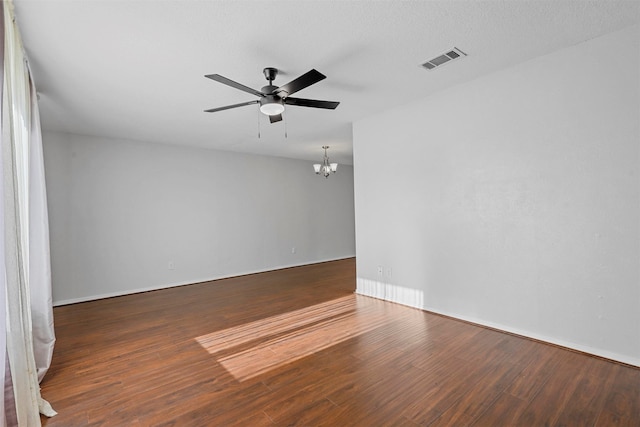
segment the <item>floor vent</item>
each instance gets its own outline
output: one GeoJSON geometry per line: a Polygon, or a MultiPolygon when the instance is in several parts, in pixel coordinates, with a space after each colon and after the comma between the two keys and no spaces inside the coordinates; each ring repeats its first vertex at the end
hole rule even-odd
{"type": "Polygon", "coordinates": [[[436,68],[452,61],[459,58],[466,56],[466,54],[460,50],[454,47],[454,48],[420,65],[428,70],[432,70],[436,68]]]}

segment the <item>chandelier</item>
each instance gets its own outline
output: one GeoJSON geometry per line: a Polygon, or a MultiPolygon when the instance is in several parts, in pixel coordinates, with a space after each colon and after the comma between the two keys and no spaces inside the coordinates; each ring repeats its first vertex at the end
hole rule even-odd
{"type": "Polygon", "coordinates": [[[313,165],[315,173],[319,175],[323,175],[326,179],[331,173],[335,173],[337,171],[338,163],[329,163],[329,159],[327,155],[327,150],[330,146],[323,146],[324,152],[324,158],[322,164],[315,164],[313,165]]]}

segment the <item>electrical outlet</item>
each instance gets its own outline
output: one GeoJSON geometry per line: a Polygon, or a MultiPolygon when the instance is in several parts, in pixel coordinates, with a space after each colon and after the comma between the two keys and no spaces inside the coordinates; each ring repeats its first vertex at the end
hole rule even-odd
{"type": "Polygon", "coordinates": [[[169,261],[168,264],[168,270],[175,270],[175,263],[173,261],[169,261]]]}
{"type": "Polygon", "coordinates": [[[295,246],[291,248],[291,253],[294,254],[296,253],[296,248],[295,246]]]}

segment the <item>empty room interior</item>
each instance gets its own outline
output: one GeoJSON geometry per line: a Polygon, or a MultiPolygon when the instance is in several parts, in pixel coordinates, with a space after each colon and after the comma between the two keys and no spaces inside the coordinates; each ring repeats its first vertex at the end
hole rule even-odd
{"type": "MultiPolygon", "coordinates": [[[[5,425],[110,426],[640,426],[640,2],[611,0],[435,1],[129,1],[16,0],[4,3],[4,112],[21,100],[7,88],[15,78],[9,56],[23,50],[31,131],[42,143],[29,154],[41,160],[42,220],[30,222],[28,239],[44,236],[43,271],[25,276],[51,284],[30,303],[43,299],[51,335],[42,338],[37,309],[32,307],[34,341],[48,341],[45,356],[35,349],[42,414],[25,418],[33,406],[24,403],[13,338],[8,334],[4,403],[5,425]]],[[[8,150],[3,148],[5,212],[7,205],[8,150]]],[[[3,147],[9,132],[3,115],[3,147]]],[[[4,233],[19,240],[26,232],[4,233]]]]}

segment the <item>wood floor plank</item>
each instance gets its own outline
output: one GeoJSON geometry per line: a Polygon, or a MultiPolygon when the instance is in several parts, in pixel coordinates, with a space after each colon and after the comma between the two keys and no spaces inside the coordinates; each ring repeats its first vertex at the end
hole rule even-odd
{"type": "Polygon", "coordinates": [[[508,426],[513,427],[528,427],[527,425],[519,424],[518,422],[529,403],[510,394],[503,392],[493,401],[486,410],[476,418],[465,425],[478,427],[508,426]]]}
{"type": "Polygon", "coordinates": [[[638,418],[633,417],[622,416],[607,409],[602,411],[594,427],[638,427],[638,418]]]}
{"type": "Polygon", "coordinates": [[[469,386],[455,403],[443,411],[442,415],[429,425],[438,427],[458,425],[469,425],[486,411],[503,392],[505,388],[509,385],[522,369],[517,365],[506,362],[501,364],[492,364],[488,365],[484,376],[476,383],[469,386]]]}
{"type": "Polygon", "coordinates": [[[104,426],[404,426],[512,426],[555,425],[640,426],[640,369],[634,368],[404,306],[354,294],[355,284],[355,259],[348,259],[54,308],[57,341],[51,368],[42,384],[42,393],[60,414],[42,422],[47,427],[104,426]]]}
{"type": "Polygon", "coordinates": [[[636,422],[640,426],[640,369],[636,369],[626,366],[615,366],[612,368],[614,380],[604,402],[603,410],[610,415],[610,419],[620,420],[622,426],[627,420],[636,422]]]}
{"type": "Polygon", "coordinates": [[[533,343],[537,345],[531,349],[528,362],[523,370],[507,389],[508,393],[522,400],[529,402],[537,395],[557,367],[562,352],[559,348],[552,346],[548,346],[538,343],[533,343]]]}
{"type": "MultiPolygon", "coordinates": [[[[583,367],[585,362],[584,355],[568,351],[564,351],[560,356],[557,366],[549,377],[540,391],[533,399],[520,418],[519,423],[533,425],[556,425],[559,419],[567,410],[571,410],[569,403],[574,395],[580,392],[580,388],[585,386],[589,382],[585,380],[583,367]]],[[[590,412],[591,407],[583,406],[581,410],[590,412]]],[[[595,422],[595,418],[591,423],[595,422]]]]}

